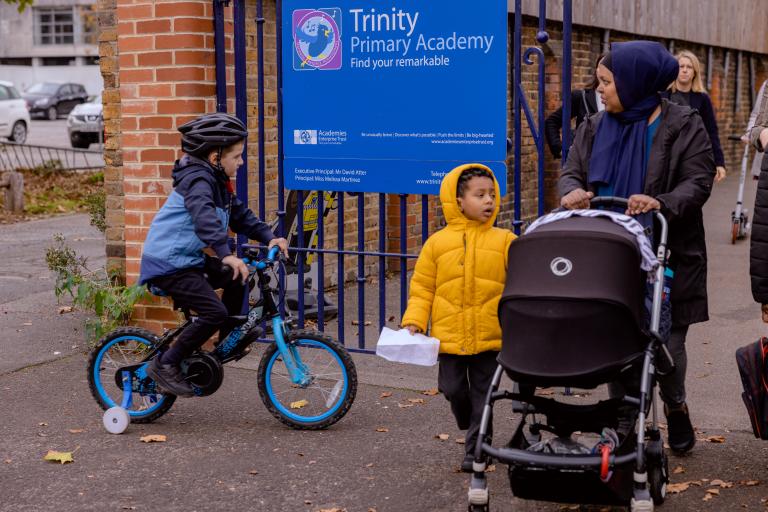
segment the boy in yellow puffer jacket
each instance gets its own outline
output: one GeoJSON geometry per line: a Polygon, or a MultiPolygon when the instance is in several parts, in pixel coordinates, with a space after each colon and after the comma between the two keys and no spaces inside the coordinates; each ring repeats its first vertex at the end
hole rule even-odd
{"type": "Polygon", "coordinates": [[[400,324],[412,333],[425,331],[430,323],[430,335],[440,340],[438,387],[450,403],[459,428],[467,431],[462,471],[470,472],[486,393],[497,365],[496,358],[501,348],[501,332],[497,311],[506,278],[508,249],[515,236],[509,230],[493,227],[500,205],[499,186],[491,170],[482,164],[468,164],[457,167],[445,176],[441,184],[440,197],[447,226],[430,237],[419,255],[411,282],[408,306],[400,324]]]}

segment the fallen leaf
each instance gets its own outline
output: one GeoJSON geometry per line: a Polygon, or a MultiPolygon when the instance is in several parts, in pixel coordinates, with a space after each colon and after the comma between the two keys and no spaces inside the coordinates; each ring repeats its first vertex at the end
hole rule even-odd
{"type": "Polygon", "coordinates": [[[121,506],[122,510],[136,510],[136,507],[134,506],[121,506]]]}
{"type": "Polygon", "coordinates": [[[688,490],[691,484],[690,482],[682,482],[680,483],[669,483],[667,486],[667,493],[674,494],[681,493],[688,490]]]}
{"type": "Polygon", "coordinates": [[[388,318],[388,322],[391,322],[395,320],[395,316],[393,315],[388,318]]]}
{"type": "Polygon", "coordinates": [[[546,389],[537,390],[535,394],[538,395],[543,396],[547,396],[554,395],[555,391],[554,389],[548,388],[544,388],[546,389]]]}
{"type": "Polygon", "coordinates": [[[372,507],[371,507],[366,511],[369,512],[377,512],[377,509],[372,507]]]}
{"type": "Polygon", "coordinates": [[[712,443],[719,444],[723,443],[727,440],[724,436],[718,435],[712,435],[714,436],[709,436],[703,439],[704,441],[712,443]]]}
{"type": "Polygon", "coordinates": [[[438,394],[439,393],[438,389],[434,388],[433,388],[421,392],[422,395],[430,396],[434,396],[438,394]]]}
{"type": "Polygon", "coordinates": [[[704,502],[711,500],[713,496],[712,494],[705,494],[705,495],[702,499],[702,501],[706,501],[704,502]]]}
{"type": "Polygon", "coordinates": [[[759,485],[760,481],[758,480],[742,480],[744,481],[740,481],[739,484],[745,486],[755,486],[759,485]]]}
{"type": "Polygon", "coordinates": [[[82,429],[69,429],[69,432],[73,434],[77,434],[82,433],[85,431],[82,429]]]}
{"type": "Polygon", "coordinates": [[[487,473],[495,472],[496,470],[496,465],[494,464],[488,465],[485,471],[487,473]]]}
{"type": "Polygon", "coordinates": [[[25,322],[21,325],[27,326],[31,326],[34,325],[30,322],[25,322]]]}
{"type": "Polygon", "coordinates": [[[49,450],[45,456],[44,455],[44,460],[56,462],[60,462],[62,464],[69,463],[73,463],[73,452],[61,452],[49,450]]]}
{"type": "Polygon", "coordinates": [[[346,508],[342,508],[334,507],[335,508],[325,509],[320,509],[315,512],[347,512],[347,510],[346,508]]]}
{"type": "Polygon", "coordinates": [[[293,409],[300,409],[308,405],[310,403],[305,399],[303,399],[298,401],[292,402],[290,404],[290,408],[293,409]]]}
{"type": "Polygon", "coordinates": [[[309,505],[313,504],[312,503],[312,501],[308,500],[304,500],[304,504],[309,505]]]}
{"type": "Polygon", "coordinates": [[[420,398],[408,398],[407,401],[413,404],[421,404],[425,403],[425,400],[420,398]]]}
{"type": "Polygon", "coordinates": [[[12,463],[12,459],[5,459],[4,462],[6,464],[10,464],[12,463]]]}
{"type": "Polygon", "coordinates": [[[69,313],[73,311],[73,307],[71,306],[63,306],[58,308],[58,313],[60,314],[69,313]]]}
{"type": "Polygon", "coordinates": [[[389,429],[384,427],[380,427],[376,429],[376,432],[384,433],[389,432],[389,429]]]}
{"type": "Polygon", "coordinates": [[[248,472],[250,473],[248,474],[253,475],[257,475],[260,473],[256,470],[252,470],[248,472]]]}
{"type": "Polygon", "coordinates": [[[685,473],[685,469],[682,466],[679,465],[673,469],[673,474],[680,474],[685,473]]]}
{"type": "Polygon", "coordinates": [[[39,426],[47,426],[49,425],[45,422],[42,422],[37,425],[39,426]]]}
{"type": "Polygon", "coordinates": [[[370,463],[366,464],[366,467],[370,468],[374,466],[374,463],[370,463]]]}
{"type": "Polygon", "coordinates": [[[729,488],[733,487],[733,483],[731,482],[727,482],[720,479],[715,479],[710,482],[710,485],[717,486],[718,486],[722,488],[729,488]]]}
{"type": "Polygon", "coordinates": [[[167,438],[165,435],[153,434],[151,435],[147,435],[140,438],[141,443],[142,442],[148,443],[157,442],[166,442],[167,438]]]}
{"type": "Polygon", "coordinates": [[[380,398],[387,398],[392,396],[392,392],[382,392],[380,396],[380,398]]]}
{"type": "Polygon", "coordinates": [[[442,441],[448,440],[450,437],[450,436],[451,435],[442,433],[436,435],[435,438],[439,439],[442,441]]]}
{"type": "Polygon", "coordinates": [[[716,488],[706,489],[706,493],[714,495],[718,495],[720,494],[720,490],[716,488]]]}
{"type": "Polygon", "coordinates": [[[456,438],[455,440],[456,444],[465,444],[465,439],[463,438],[456,438]]]}
{"type": "Polygon", "coordinates": [[[414,404],[405,404],[399,403],[397,404],[399,408],[407,408],[414,407],[414,404]]]}

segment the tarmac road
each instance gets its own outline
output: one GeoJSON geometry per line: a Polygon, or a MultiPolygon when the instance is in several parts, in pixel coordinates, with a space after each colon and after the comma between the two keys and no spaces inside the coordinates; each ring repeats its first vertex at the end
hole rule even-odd
{"type": "MultiPolygon", "coordinates": [[[[443,397],[419,395],[419,391],[436,386],[435,371],[386,363],[373,356],[356,356],[361,382],[358,397],[348,416],[325,432],[300,432],[289,430],[269,415],[257,395],[255,371],[259,353],[250,354],[238,367],[228,368],[223,388],[207,399],[180,399],[168,414],[151,425],[133,425],[121,436],[108,435],[101,426],[101,413],[87,387],[80,315],[58,313],[42,255],[47,241],[57,229],[66,232],[78,249],[92,255],[95,264],[104,242],[83,215],[0,227],[0,333],[0,419],[0,511],[148,510],[189,511],[199,510],[316,511],[336,507],[352,511],[465,511],[468,477],[455,472],[463,447],[454,441],[459,435],[443,397]],[[41,460],[47,450],[75,451],[73,464],[59,465],[41,460]],[[166,443],[144,444],[138,438],[150,432],[169,436],[166,443]],[[426,401],[405,409],[396,405],[416,396],[426,401]],[[437,433],[450,433],[448,442],[434,438],[437,433]]],[[[672,482],[698,481],[686,491],[669,497],[662,510],[685,511],[764,510],[768,491],[768,445],[753,438],[740,396],[741,387],[734,360],[735,349],[756,339],[766,331],[749,291],[747,240],[730,245],[730,213],[735,203],[738,176],[733,175],[717,187],[705,210],[709,256],[710,322],[692,327],[688,340],[689,357],[688,380],[689,402],[700,440],[691,456],[671,458],[672,482]],[[711,499],[704,500],[715,478],[726,482],[711,499]],[[724,443],[706,442],[709,436],[722,436],[724,443]]],[[[490,474],[491,510],[562,511],[561,505],[519,501],[511,497],[504,466],[490,474]]],[[[499,408],[495,414],[496,440],[505,441],[514,428],[509,409],[499,408]]],[[[754,182],[748,181],[747,203],[754,199],[754,182]]]]}

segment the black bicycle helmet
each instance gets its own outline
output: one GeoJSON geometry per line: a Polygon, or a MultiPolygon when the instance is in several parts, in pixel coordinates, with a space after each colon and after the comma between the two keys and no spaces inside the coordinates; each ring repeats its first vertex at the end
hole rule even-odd
{"type": "Polygon", "coordinates": [[[204,115],[179,127],[179,131],[182,135],[182,152],[201,158],[206,158],[211,151],[230,146],[245,139],[248,133],[246,127],[241,120],[234,116],[226,113],[215,113],[204,115]]]}

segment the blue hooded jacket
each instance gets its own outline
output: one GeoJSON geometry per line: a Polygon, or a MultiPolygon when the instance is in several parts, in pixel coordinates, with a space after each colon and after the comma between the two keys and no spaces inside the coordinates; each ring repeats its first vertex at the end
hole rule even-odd
{"type": "Polygon", "coordinates": [[[210,246],[220,259],[232,254],[229,244],[228,227],[237,233],[241,233],[265,245],[275,237],[269,226],[256,217],[252,211],[227,189],[229,178],[221,171],[215,170],[207,161],[186,155],[176,162],[172,175],[174,189],[152,221],[144,246],[141,263],[139,284],[144,284],[157,277],[170,275],[187,268],[203,267],[204,259],[203,249],[210,246]]]}

